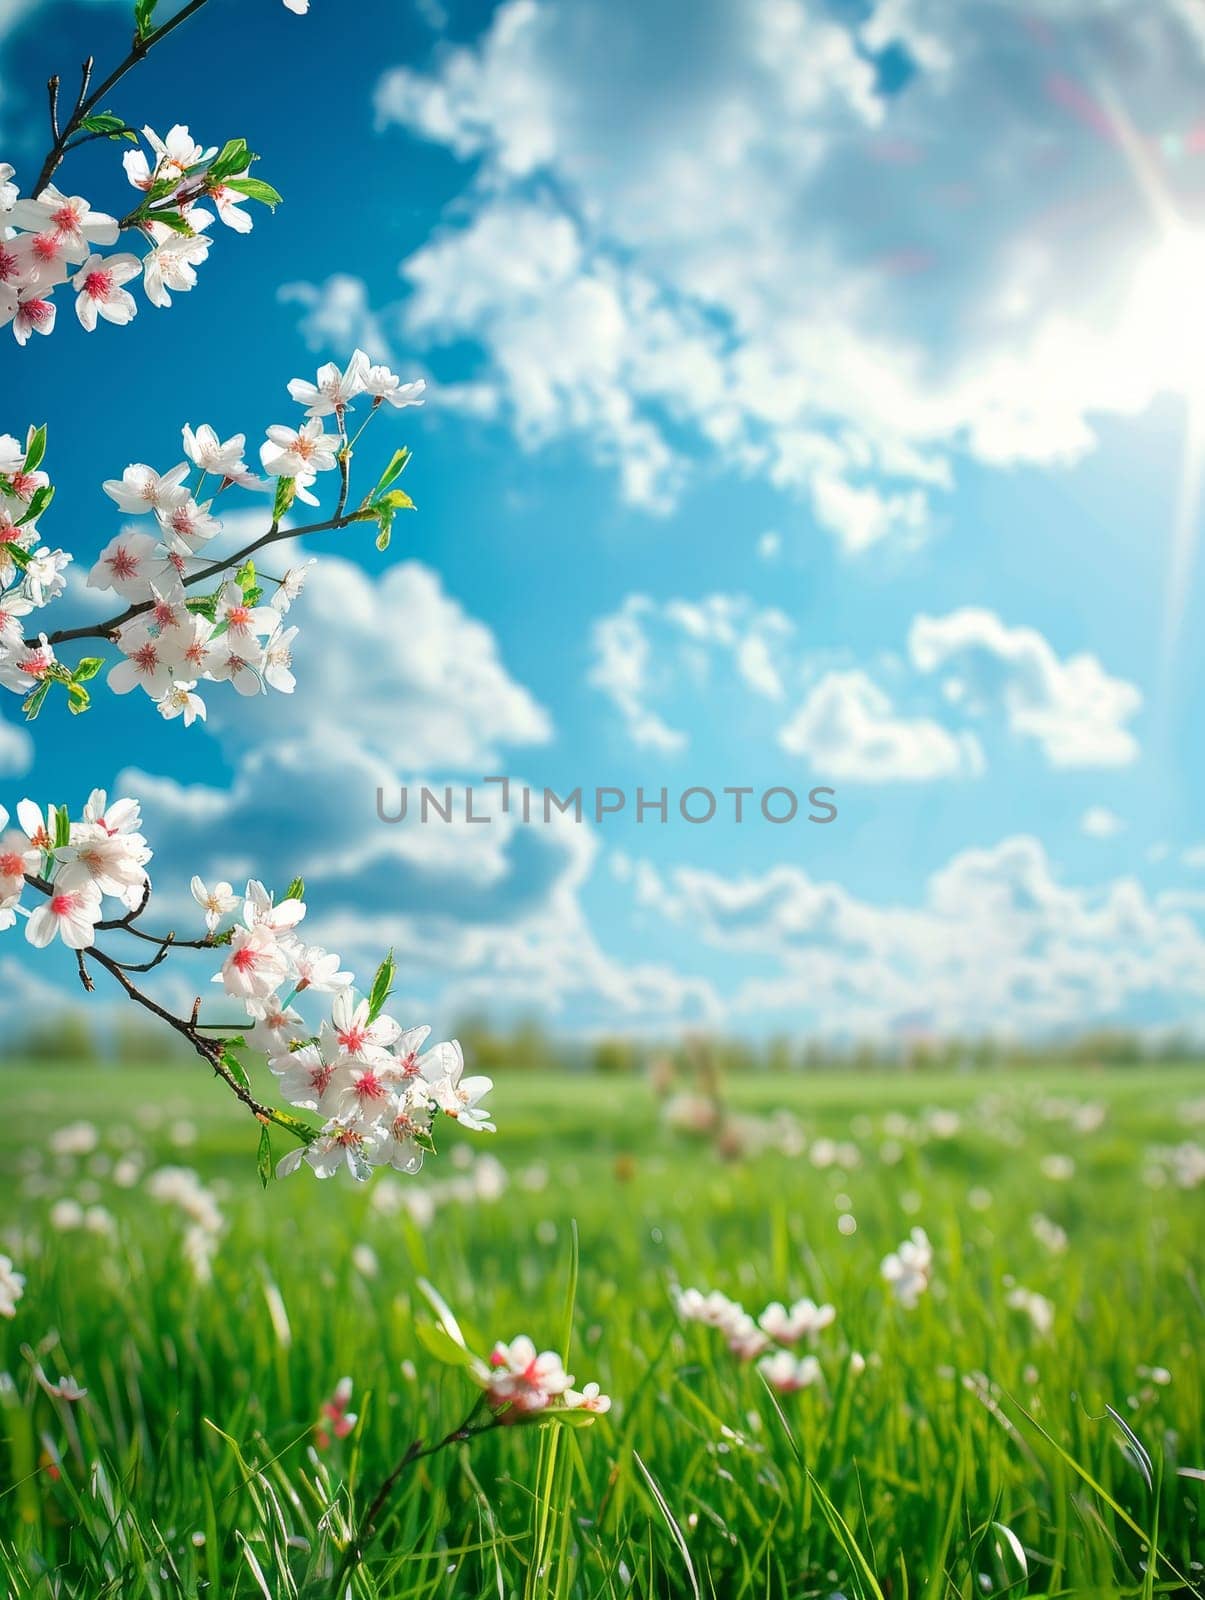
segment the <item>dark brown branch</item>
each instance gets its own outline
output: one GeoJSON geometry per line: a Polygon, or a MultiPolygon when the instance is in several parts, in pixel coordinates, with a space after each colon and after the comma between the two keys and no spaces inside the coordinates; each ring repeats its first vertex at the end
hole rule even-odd
{"type": "MultiPolygon", "coordinates": [[[[302,537],[326,531],[341,530],[358,519],[357,513],[342,514],[299,528],[282,528],[274,522],[267,532],[229,556],[216,560],[182,580],[184,588],[191,587],[219,573],[236,568],[257,551],[281,540],[302,537]]],[[[110,639],[129,622],[151,610],[156,602],[149,600],[131,605],[122,613],[99,624],[60,630],[48,636],[48,641],[52,646],[75,640],[90,638],[110,639]]],[[[25,641],[27,648],[37,648],[41,640],[32,638],[25,641]]]]}

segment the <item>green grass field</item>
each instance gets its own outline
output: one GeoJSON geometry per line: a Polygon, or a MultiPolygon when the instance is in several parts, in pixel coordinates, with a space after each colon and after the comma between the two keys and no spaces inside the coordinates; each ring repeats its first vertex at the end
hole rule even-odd
{"type": "Polygon", "coordinates": [[[14,1319],[0,1323],[1,1555],[10,1597],[327,1596],[358,1508],[410,1443],[447,1434],[473,1403],[465,1373],[428,1353],[422,1278],[437,1287],[479,1349],[528,1331],[543,1348],[571,1335],[568,1368],[615,1396],[614,1410],[587,1429],[522,1425],[449,1447],[406,1471],[350,1592],[366,1596],[931,1596],[1202,1593],[1205,1432],[1202,1428],[1201,1178],[1205,1082],[1199,1068],[976,1078],[762,1078],[728,1085],[744,1113],[787,1112],[768,1148],[724,1159],[709,1140],[666,1131],[650,1089],[640,1082],[529,1075],[496,1087],[497,1136],[448,1135],[420,1177],[320,1183],[305,1171],[262,1192],[255,1174],[255,1126],[203,1071],[6,1070],[0,1142],[4,1249],[28,1279],[14,1319]],[[814,1339],[823,1382],[780,1397],[711,1330],[677,1318],[674,1285],[721,1289],[752,1311],[807,1294],[836,1306],[837,1320],[814,1339]],[[917,1225],[934,1243],[933,1281],[912,1311],[896,1305],[879,1263],[917,1225]],[[180,1205],[154,1198],[157,1168],[193,1168],[221,1211],[193,1235],[180,1205]],[[355,1429],[320,1450],[313,1425],[341,1376],[354,1379],[355,1429]],[[74,1405],[46,1393],[33,1374],[39,1362],[49,1382],[70,1373],[89,1393],[74,1405]],[[1008,1301],[1019,1286],[1055,1308],[1049,1333],[1008,1301]]]}

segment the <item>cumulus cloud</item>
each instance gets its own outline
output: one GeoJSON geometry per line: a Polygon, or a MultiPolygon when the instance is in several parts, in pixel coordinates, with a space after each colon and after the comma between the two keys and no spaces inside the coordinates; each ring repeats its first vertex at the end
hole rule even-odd
{"type": "Polygon", "coordinates": [[[709,706],[709,719],[714,719],[716,702],[731,684],[764,701],[779,702],[785,694],[783,675],[791,663],[787,648],[795,630],[786,615],[774,608],[759,608],[745,596],[716,593],[695,602],[675,598],[659,604],[646,595],[628,595],[620,609],[594,622],[589,682],[605,694],[620,713],[629,736],[635,745],[673,755],[689,745],[689,733],[668,723],[659,707],[672,708],[693,720],[701,703],[709,706]]]}
{"type": "MultiPolygon", "coordinates": [[[[1022,16],[1005,0],[960,9],[936,0],[878,0],[861,19],[819,0],[699,1],[684,32],[672,7],[646,6],[638,28],[617,27],[604,0],[503,0],[475,43],[437,48],[428,69],[392,68],[376,86],[376,119],[447,147],[473,174],[455,221],[401,265],[411,296],[402,313],[413,336],[480,347],[480,381],[529,445],[572,433],[616,466],[627,498],[657,510],[670,505],[704,453],[811,499],[817,522],[852,551],[921,536],[962,452],[988,464],[1072,462],[1094,447],[1097,416],[1132,414],[1186,381],[1186,356],[1171,319],[1157,227],[1126,156],[1171,125],[1193,122],[1205,38],[1184,0],[1128,8],[1089,0],[1040,0],[1022,16]]],[[[1196,200],[1171,146],[1156,179],[1190,221],[1196,200]]]]}
{"type": "Polygon", "coordinates": [[[34,751],[33,742],[27,730],[11,723],[0,716],[0,776],[19,776],[28,771],[33,761],[34,751]]]}
{"type": "Polygon", "coordinates": [[[415,561],[401,562],[375,577],[345,559],[323,555],[319,577],[307,585],[291,616],[301,627],[295,694],[253,698],[229,705],[212,696],[212,726],[233,742],[302,739],[319,744],[328,734],[352,736],[367,749],[392,759],[406,772],[438,768],[475,775],[495,767],[504,748],[544,744],[553,732],[547,712],[504,667],[493,632],[447,594],[437,573],[415,561]]]}
{"type": "Polygon", "coordinates": [[[862,670],[827,672],[810,691],[799,710],[781,730],[778,739],[783,749],[806,757],[815,769],[832,778],[858,782],[926,781],[941,778],[979,775],[985,766],[981,748],[973,733],[953,733],[931,718],[900,716],[888,695],[862,670]]]}
{"type": "Polygon", "coordinates": [[[308,347],[316,351],[333,349],[345,354],[356,347],[362,348],[376,361],[388,363],[394,359],[386,333],[370,304],[367,284],[359,277],[339,272],[330,276],[319,286],[303,280],[283,284],[276,293],[281,304],[296,304],[303,308],[298,325],[308,347]]]}
{"type": "Polygon", "coordinates": [[[716,949],[751,956],[768,971],[743,983],[732,1002],[732,1015],[749,1019],[807,1011],[812,1027],[849,1035],[889,1034],[905,1023],[953,1033],[1014,1031],[1033,1034],[1114,1022],[1138,1024],[1151,1019],[1153,1005],[1182,1015],[1198,1006],[1205,975],[1205,939],[1197,922],[1168,896],[1150,895],[1133,878],[1119,878],[1095,887],[1072,887],[1061,883],[1042,845],[1032,837],[1018,835],[987,848],[963,850],[930,876],[916,904],[875,903],[788,864],[759,875],[732,877],[693,868],[660,869],[647,862],[634,863],[629,876],[636,901],[716,949]]]}
{"type": "Polygon", "coordinates": [[[1085,811],[1080,820],[1080,830],[1088,837],[1101,840],[1110,838],[1124,830],[1126,823],[1114,810],[1103,806],[1092,806],[1085,811]]]}
{"type": "Polygon", "coordinates": [[[943,688],[950,701],[972,716],[1001,711],[1014,734],[1036,740],[1052,765],[1065,768],[1122,766],[1135,760],[1139,746],[1127,725],[1140,711],[1143,697],[1135,685],[1109,675],[1096,656],[1085,652],[1060,659],[1042,634],[1027,626],[1007,626],[994,612],[968,606],[942,617],[917,616],[909,631],[908,652],[912,664],[922,674],[945,673],[943,688]]]}

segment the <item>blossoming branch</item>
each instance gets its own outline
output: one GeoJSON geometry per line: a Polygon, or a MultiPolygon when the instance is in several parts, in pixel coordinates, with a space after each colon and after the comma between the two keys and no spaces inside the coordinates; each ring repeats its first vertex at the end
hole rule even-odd
{"type": "Polygon", "coordinates": [[[182,427],[184,459],[164,472],[137,462],[102,487],[121,513],[144,520],[127,525],[110,540],[90,569],[88,586],[112,592],[128,604],[105,621],[24,637],[25,620],[64,594],[70,553],[42,544],[38,523],[53,499],[54,487],[42,466],[48,441],[45,427],[30,428],[23,446],[12,435],[0,435],[0,685],[23,696],[25,715],[35,718],[56,684],[65,692],[70,711],[80,713],[91,704],[87,683],[107,665],[103,657],[87,656],[71,664],[58,660],[56,646],[91,638],[113,643],[123,659],[108,670],[108,685],[118,695],[139,688],[152,697],[164,719],[183,718],[186,727],[207,714],[199,682],[225,682],[242,695],[293,691],[292,652],[297,630],[283,621],[305,580],[306,565],[273,576],[259,570],[253,558],[275,543],[366,521],[377,524],[377,549],[387,549],[395,514],[414,505],[397,483],[411,456],[406,448],[396,450],[371,491],[349,510],[353,450],[380,407],[403,408],[423,403],[424,379],[407,383],[357,349],[345,369],[326,363],[313,382],[296,378],[288,384],[289,395],[306,410],[301,425],[271,424],[259,452],[265,478],[252,473],[245,460],[245,434],[222,440],[210,425],[182,427]],[[234,552],[214,557],[207,550],[224,529],[214,507],[236,491],[273,496],[266,528],[234,552]],[[315,486],[328,473],[336,485],[332,512],[306,525],[292,526],[285,520],[296,502],[320,508],[315,486]],[[350,433],[348,420],[361,396],[371,403],[358,429],[350,433]]]}
{"type": "Polygon", "coordinates": [[[487,1077],[464,1075],[464,1056],[455,1040],[428,1046],[429,1027],[403,1028],[384,1011],[395,974],[391,955],[381,961],[367,995],[358,995],[338,955],[303,940],[296,931],[305,916],[304,885],[296,879],[279,900],[254,879],[239,896],[228,883],[191,882],[192,895],[203,916],[204,934],[190,939],[147,931],[140,923],[152,896],[146,866],[153,855],[142,832],[139,803],[126,797],[112,802],[97,789],[75,821],[62,806],[42,810],[28,798],[17,806],[18,829],[8,829],[9,813],[0,806],[0,932],[24,921],[27,942],[42,949],[57,940],[74,952],[84,989],[93,990],[91,967],[101,967],[133,1001],[182,1036],[261,1123],[258,1163],[265,1184],[274,1167],[269,1128],[278,1127],[300,1142],[274,1169],[282,1177],[305,1162],[322,1179],[345,1169],[362,1181],[379,1165],[414,1174],[435,1149],[434,1128],[440,1115],[471,1131],[494,1131],[482,1101],[493,1085],[487,1077]],[[221,951],[223,960],[211,980],[246,1018],[235,1025],[203,1021],[199,996],[186,1016],[177,1015],[139,988],[134,976],[154,970],[180,949],[221,951]],[[322,1118],[320,1126],[258,1101],[244,1061],[247,1055],[265,1058],[285,1102],[322,1118]],[[153,947],[145,961],[125,960],[97,942],[102,933],[153,947]],[[316,1029],[296,1009],[303,997],[322,996],[327,1012],[316,1029]],[[116,901],[120,911],[106,916],[104,901],[116,901]]]}
{"type": "MultiPolygon", "coordinates": [[[[148,126],[139,132],[104,103],[123,78],[162,40],[204,7],[206,0],[192,0],[156,26],[157,0],[134,0],[134,39],[126,57],[94,88],[94,58],[83,62],[78,91],[69,113],[60,101],[61,79],[53,75],[47,84],[51,145],[34,180],[31,197],[21,199],[14,166],[0,161],[0,326],[11,324],[17,342],[25,346],[32,332],[49,335],[56,326],[55,290],[70,281],[78,320],[87,331],[95,331],[99,318],[119,326],[131,322],[138,304],[126,285],[141,276],[146,299],[157,308],[170,307],[172,294],[193,289],[197,268],[208,258],[215,218],[238,234],[252,231],[247,201],[275,207],[282,198],[271,185],[250,174],[256,158],[242,137],[209,148],[196,143],[186,126],[174,125],[163,139],[148,126]],[[52,181],[66,158],[81,146],[98,140],[135,145],[122,156],[125,176],[141,197],[120,219],[96,208],[84,196],[67,194],[52,181]],[[123,238],[131,248],[104,255],[123,238]]],[[[286,8],[298,14],[308,10],[308,0],[285,0],[286,8]]]]}

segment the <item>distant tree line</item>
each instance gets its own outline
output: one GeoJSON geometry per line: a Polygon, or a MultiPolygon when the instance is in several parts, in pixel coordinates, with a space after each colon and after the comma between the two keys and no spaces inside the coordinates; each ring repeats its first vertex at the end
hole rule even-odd
{"type": "MultiPolygon", "coordinates": [[[[1203,1046],[1187,1032],[1153,1035],[1125,1029],[1097,1029],[1062,1038],[1028,1042],[989,1036],[974,1038],[905,1037],[892,1041],[829,1042],[780,1033],[759,1042],[713,1034],[705,1039],[709,1057],[723,1074],[820,1072],[836,1068],[850,1072],[917,1071],[970,1073],[1058,1064],[1108,1067],[1200,1058],[1203,1046]]],[[[461,1042],[476,1071],[491,1075],[561,1069],[611,1076],[644,1074],[652,1061],[685,1062],[696,1052],[697,1041],[670,1042],[617,1035],[560,1039],[532,1017],[503,1026],[480,1013],[461,1017],[447,1031],[461,1042]]],[[[162,1032],[123,1018],[105,1029],[93,1028],[83,1011],[67,1010],[57,1016],[45,1017],[10,1035],[3,1060],[43,1064],[152,1065],[193,1059],[184,1047],[162,1032]]]]}

